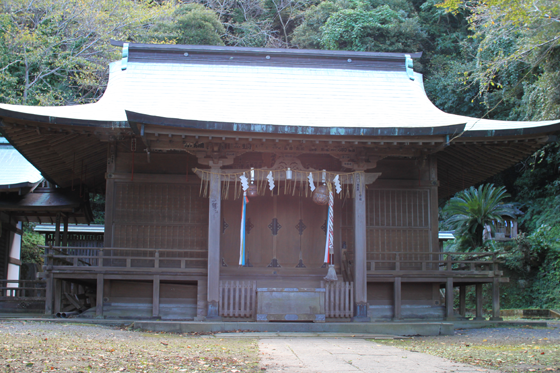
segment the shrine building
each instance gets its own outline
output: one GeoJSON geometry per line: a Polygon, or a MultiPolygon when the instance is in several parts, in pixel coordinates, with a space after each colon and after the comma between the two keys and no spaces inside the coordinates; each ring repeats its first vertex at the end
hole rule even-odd
{"type": "Polygon", "coordinates": [[[77,310],[85,316],[115,318],[155,318],[179,320],[299,321],[453,320],[465,316],[466,287],[473,286],[478,297],[476,317],[482,319],[482,286],[492,286],[494,319],[499,318],[499,285],[506,280],[494,253],[441,253],[438,241],[438,198],[447,197],[507,169],[557,137],[560,120],[541,122],[511,122],[473,118],[445,113],[433,105],[425,94],[421,75],[413,71],[413,63],[421,54],[276,49],[112,43],[122,50],[122,60],[111,63],[108,86],[102,98],[94,104],[54,107],[0,105],[0,132],[58,191],[105,194],[104,247],[71,247],[63,243],[72,212],[56,212],[56,241],[45,248],[46,314],[77,310]],[[459,287],[460,308],[453,310],[453,289],[459,287]]]}

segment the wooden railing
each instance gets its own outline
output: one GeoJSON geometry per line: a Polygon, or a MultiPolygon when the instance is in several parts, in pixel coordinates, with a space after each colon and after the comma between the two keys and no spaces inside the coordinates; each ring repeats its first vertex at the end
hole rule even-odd
{"type": "Polygon", "coordinates": [[[39,246],[45,250],[44,261],[47,271],[56,270],[60,271],[95,272],[112,271],[116,270],[128,272],[140,271],[145,272],[187,272],[191,271],[206,272],[207,268],[207,250],[150,249],[142,248],[98,248],[39,246]]]}
{"type": "Polygon", "coordinates": [[[229,281],[220,281],[220,287],[219,291],[220,297],[220,303],[219,315],[223,317],[245,317],[243,318],[255,317],[256,309],[256,281],[246,281],[233,280],[229,281]]]}
{"type": "Polygon", "coordinates": [[[44,301],[46,292],[45,287],[45,281],[35,280],[0,280],[0,301],[44,301]]]}
{"type": "Polygon", "coordinates": [[[353,282],[321,282],[321,287],[325,288],[325,316],[329,318],[349,318],[353,316],[353,282]]]}
{"type": "Polygon", "coordinates": [[[488,274],[501,275],[499,268],[499,264],[503,262],[497,258],[499,252],[428,252],[424,253],[418,252],[368,252],[367,267],[368,273],[388,271],[408,271],[432,273],[457,272],[457,271],[470,272],[476,274],[488,274]],[[373,256],[384,257],[386,259],[368,259],[373,256]]]}

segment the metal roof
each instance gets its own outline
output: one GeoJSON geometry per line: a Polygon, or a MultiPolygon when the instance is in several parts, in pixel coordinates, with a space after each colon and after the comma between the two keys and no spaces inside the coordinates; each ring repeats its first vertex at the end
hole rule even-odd
{"type": "MultiPolygon", "coordinates": [[[[104,234],[104,225],[97,225],[91,224],[93,225],[81,224],[72,224],[68,226],[68,232],[71,233],[94,234],[104,234]]],[[[56,224],[40,224],[35,226],[34,231],[42,233],[50,233],[56,231],[56,224]]]]}
{"type": "MultiPolygon", "coordinates": [[[[321,67],[320,58],[309,67],[250,65],[233,65],[201,60],[191,64],[187,60],[180,63],[134,62],[132,51],[129,62],[118,61],[110,64],[110,77],[106,93],[96,104],[56,107],[37,107],[0,104],[0,110],[40,116],[52,123],[65,119],[79,124],[127,127],[127,111],[149,116],[199,122],[210,127],[212,123],[230,123],[232,130],[247,129],[246,124],[257,125],[249,128],[254,131],[263,131],[258,125],[348,129],[391,128],[432,128],[465,124],[465,133],[496,135],[496,131],[536,128],[558,124],[560,120],[539,122],[513,122],[479,119],[445,113],[433,105],[425,94],[421,75],[413,74],[414,80],[410,79],[405,68],[404,54],[401,54],[403,68],[398,71],[360,70],[321,67]]],[[[229,55],[236,49],[199,47],[198,51],[229,55]]],[[[383,53],[371,53],[371,59],[380,59],[383,53]]],[[[269,50],[279,54],[283,50],[269,50]]],[[[283,52],[294,54],[294,50],[283,52]]]]}
{"type": "Polygon", "coordinates": [[[438,239],[441,240],[453,240],[455,239],[454,235],[454,231],[439,231],[438,234],[438,239]]]}
{"type": "Polygon", "coordinates": [[[17,189],[34,185],[40,182],[43,178],[40,172],[19,153],[13,146],[9,145],[5,138],[0,137],[0,190],[9,189],[17,189]]]}

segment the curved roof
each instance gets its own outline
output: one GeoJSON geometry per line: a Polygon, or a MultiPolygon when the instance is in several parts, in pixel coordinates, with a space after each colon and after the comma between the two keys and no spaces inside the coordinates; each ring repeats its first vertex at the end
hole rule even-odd
{"type": "Polygon", "coordinates": [[[122,70],[122,61],[110,64],[110,79],[106,92],[96,104],[55,107],[24,106],[0,104],[1,111],[43,117],[43,121],[89,125],[96,124],[105,127],[125,127],[128,120],[126,111],[144,115],[205,123],[225,123],[238,124],[246,131],[248,123],[260,131],[261,125],[347,129],[394,128],[430,128],[465,125],[465,134],[509,130],[525,130],[558,124],[560,120],[537,122],[514,122],[479,119],[445,113],[433,105],[426,95],[418,73],[412,81],[405,71],[391,71],[312,68],[300,68],[269,66],[215,65],[144,62],[128,62],[126,70],[122,70]]]}
{"type": "Polygon", "coordinates": [[[430,152],[439,151],[438,172],[449,180],[444,193],[452,193],[464,186],[481,181],[528,155],[560,130],[560,120],[533,122],[510,122],[474,118],[445,113],[432,104],[425,93],[421,75],[412,71],[412,60],[421,54],[321,51],[197,46],[129,44],[114,41],[114,45],[123,46],[123,60],[110,63],[110,76],[108,86],[102,98],[94,104],[56,107],[37,107],[0,104],[0,116],[5,134],[19,151],[28,159],[51,181],[63,186],[86,182],[91,187],[104,187],[107,151],[101,144],[114,138],[128,138],[135,132],[142,135],[141,124],[148,124],[152,133],[165,125],[169,133],[171,127],[182,127],[195,134],[215,135],[235,137],[234,132],[244,132],[247,137],[278,134],[295,135],[335,135],[332,140],[357,142],[399,137],[425,137],[417,141],[432,141],[430,152]],[[433,145],[435,134],[441,146],[433,145]]]}

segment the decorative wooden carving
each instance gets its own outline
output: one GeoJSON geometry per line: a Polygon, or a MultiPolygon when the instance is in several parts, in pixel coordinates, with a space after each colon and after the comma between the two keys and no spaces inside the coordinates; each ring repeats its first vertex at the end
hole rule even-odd
{"type": "Polygon", "coordinates": [[[302,219],[300,219],[298,223],[295,227],[298,232],[300,236],[302,235],[304,230],[306,229],[306,225],[304,224],[302,219]]]}
{"type": "Polygon", "coordinates": [[[247,218],[245,228],[246,234],[250,234],[251,231],[254,227],[254,223],[253,225],[250,218],[247,218]]]}
{"type": "Polygon", "coordinates": [[[268,226],[268,227],[271,231],[273,236],[275,236],[279,233],[278,232],[282,227],[278,222],[277,218],[273,218],[271,223],[268,226]]]}

